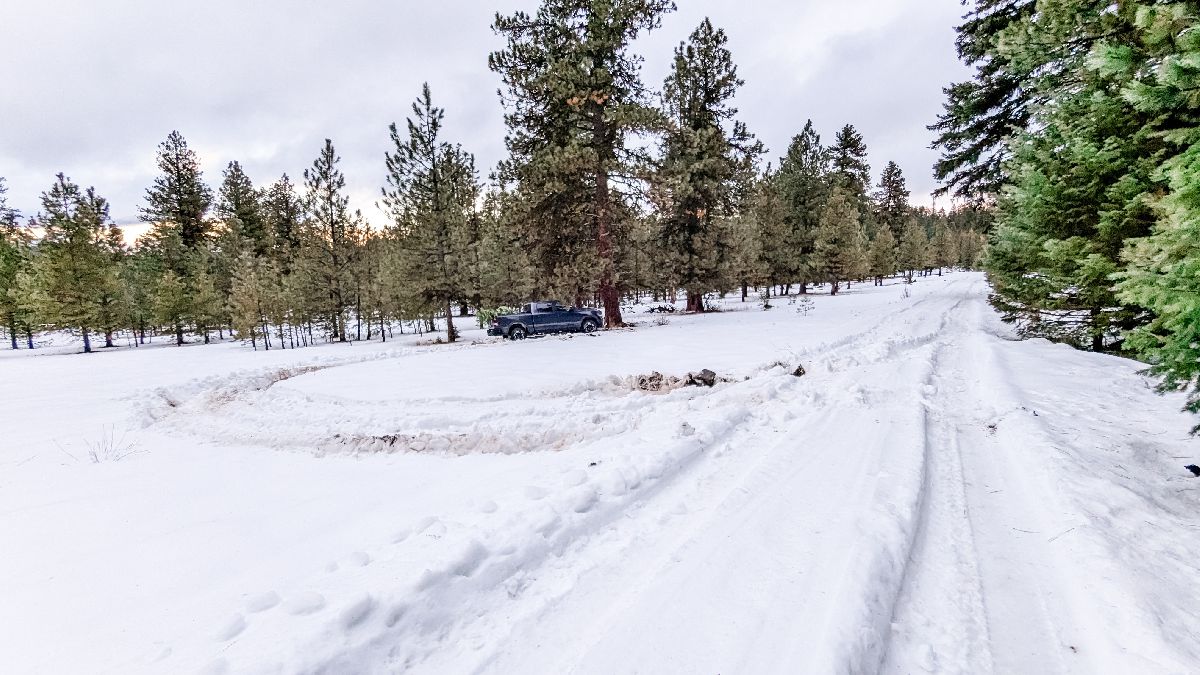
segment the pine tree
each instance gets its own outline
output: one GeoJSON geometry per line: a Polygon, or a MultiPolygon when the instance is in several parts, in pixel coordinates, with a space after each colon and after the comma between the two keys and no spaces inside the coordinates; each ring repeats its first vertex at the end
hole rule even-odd
{"type": "MultiPolygon", "coordinates": [[[[942,156],[935,166],[935,175],[942,184],[940,195],[952,191],[956,197],[984,201],[997,195],[1006,177],[1003,167],[1009,156],[1008,148],[1016,131],[1027,128],[1037,99],[1036,88],[1029,86],[1027,75],[1036,69],[1037,63],[1026,63],[996,49],[1003,35],[1022,26],[1035,11],[1037,0],[974,0],[972,9],[958,28],[957,48],[960,59],[975,70],[975,79],[951,85],[944,90],[947,98],[944,111],[929,129],[939,134],[934,147],[942,149],[942,156]]],[[[1060,51],[1060,47],[1043,51],[1053,53],[1060,51]]]]}
{"type": "Polygon", "coordinates": [[[1166,143],[1160,173],[1166,180],[1166,189],[1149,200],[1158,218],[1150,235],[1128,241],[1123,256],[1129,267],[1117,275],[1119,299],[1152,311],[1149,322],[1130,331],[1125,345],[1151,364],[1151,371],[1162,377],[1161,390],[1190,390],[1186,410],[1200,413],[1200,189],[1200,109],[1194,96],[1200,85],[1200,74],[1195,65],[1200,58],[1200,20],[1193,3],[1176,2],[1143,8],[1136,17],[1137,43],[1109,41],[1093,64],[1123,81],[1123,93],[1140,111],[1151,116],[1153,128],[1166,143]],[[1145,45],[1141,54],[1131,44],[1145,45]]]}
{"type": "Polygon", "coordinates": [[[209,344],[212,330],[224,325],[227,316],[226,310],[228,291],[221,288],[216,277],[212,271],[213,262],[208,253],[200,249],[189,258],[185,288],[187,311],[195,327],[196,332],[201,334],[205,344],[209,344]]]}
{"type": "Polygon", "coordinates": [[[83,339],[85,353],[91,353],[91,333],[105,329],[104,303],[110,295],[117,265],[107,250],[107,232],[113,226],[109,218],[107,202],[91,188],[84,191],[60,173],[52,187],[42,194],[42,211],[36,216],[36,224],[43,232],[26,286],[31,291],[26,299],[28,309],[52,328],[78,331],[83,339]]]}
{"type": "MultiPolygon", "coordinates": [[[[0,176],[0,320],[9,335],[12,349],[18,349],[18,332],[23,329],[28,337],[31,333],[28,313],[23,309],[26,304],[20,290],[17,279],[22,275],[28,276],[33,255],[32,241],[33,237],[29,229],[20,221],[20,212],[8,206],[4,179],[0,176]]],[[[33,347],[30,336],[29,349],[33,347]]]]}
{"type": "Polygon", "coordinates": [[[763,242],[767,246],[774,246],[778,249],[764,248],[764,252],[772,259],[772,281],[799,281],[801,294],[807,291],[807,283],[816,279],[810,277],[814,239],[830,189],[830,157],[828,149],[823,146],[811,120],[807,120],[801,133],[793,138],[785,156],[780,159],[779,169],[772,184],[779,192],[785,211],[784,220],[787,230],[786,235],[771,243],[763,242]]]}
{"type": "Polygon", "coordinates": [[[881,228],[890,230],[894,241],[902,229],[911,209],[909,201],[910,193],[900,167],[894,162],[889,162],[882,173],[875,197],[876,220],[881,228]]]}
{"type": "Polygon", "coordinates": [[[890,227],[881,227],[869,246],[869,274],[874,277],[875,285],[882,286],[884,277],[894,274],[898,267],[898,253],[896,240],[890,227]]]}
{"type": "MultiPolygon", "coordinates": [[[[178,131],[173,131],[159,147],[157,162],[161,173],[146,193],[146,205],[140,210],[143,221],[154,223],[156,228],[170,228],[177,232],[183,251],[192,251],[205,243],[211,230],[211,224],[207,219],[207,213],[212,201],[212,192],[203,181],[203,176],[196,153],[189,148],[185,140],[178,131]]],[[[171,262],[178,266],[184,264],[181,260],[171,262]]]]}
{"type": "Polygon", "coordinates": [[[870,181],[870,168],[867,158],[867,149],[862,136],[853,125],[847,124],[837,133],[834,144],[830,149],[830,166],[834,181],[841,187],[847,198],[857,198],[861,195],[866,195],[870,181]]]}
{"type": "Polygon", "coordinates": [[[1123,304],[1113,291],[1111,276],[1122,271],[1120,253],[1126,240],[1146,234],[1154,217],[1148,205],[1159,186],[1156,171],[1163,142],[1155,133],[1153,117],[1137,110],[1121,89],[1121,69],[1103,65],[1110,44],[1127,54],[1143,52],[1133,27],[1144,3],[1099,3],[1088,0],[1058,0],[1049,4],[1027,0],[979,0],[960,32],[960,50],[979,66],[976,81],[951,88],[947,112],[937,126],[944,160],[936,169],[960,195],[987,199],[999,193],[997,219],[985,265],[993,285],[993,304],[1025,335],[1039,335],[1101,350],[1120,344],[1113,337],[1145,320],[1144,311],[1123,304]]]}
{"type": "Polygon", "coordinates": [[[145,344],[147,330],[156,323],[155,293],[158,281],[162,273],[162,262],[144,238],[135,243],[133,251],[125,257],[119,273],[121,285],[125,292],[125,306],[130,327],[137,335],[137,344],[145,344]]]}
{"type": "Polygon", "coordinates": [[[762,242],[760,238],[761,230],[756,218],[756,209],[750,208],[736,216],[725,221],[724,225],[728,231],[726,238],[731,243],[730,260],[731,277],[740,288],[742,301],[747,300],[749,288],[768,282],[762,242]]]}
{"type": "Polygon", "coordinates": [[[265,221],[260,194],[237,161],[231,161],[224,172],[222,185],[218,192],[215,213],[223,221],[225,231],[221,235],[222,249],[236,261],[242,250],[249,250],[256,256],[264,256],[270,247],[270,232],[265,221]]]}
{"type": "Polygon", "coordinates": [[[424,84],[421,95],[413,105],[413,117],[407,120],[407,138],[402,138],[394,122],[389,128],[395,151],[386,155],[388,187],[383,189],[383,203],[393,217],[401,259],[399,265],[409,295],[431,312],[446,311],[447,340],[452,343],[458,338],[453,322],[453,304],[470,296],[469,275],[466,268],[473,243],[469,232],[478,188],[473,157],[457,146],[440,139],[444,111],[433,106],[429,86],[424,84]]]}
{"type": "Polygon", "coordinates": [[[543,0],[535,16],[520,12],[495,18],[494,29],[507,40],[505,48],[490,55],[488,65],[502,76],[506,91],[509,158],[502,172],[518,181],[518,193],[529,202],[527,227],[535,261],[562,291],[586,298],[596,288],[604,307],[606,327],[622,325],[615,243],[623,199],[613,180],[636,175],[635,167],[645,159],[626,141],[630,135],[657,125],[657,116],[647,104],[647,96],[639,77],[640,60],[629,52],[630,43],[639,35],[659,27],[664,14],[674,9],[672,0],[543,0]]]}
{"type": "Polygon", "coordinates": [[[304,268],[307,273],[312,305],[328,320],[331,338],[344,343],[348,339],[345,313],[349,303],[358,244],[365,228],[359,212],[350,213],[348,205],[349,199],[345,194],[345,177],[337,166],[340,161],[330,140],[326,139],[323,147],[312,167],[304,172],[306,191],[305,199],[306,217],[302,230],[301,253],[305,258],[304,268]]]}
{"type": "Polygon", "coordinates": [[[263,288],[268,283],[260,269],[259,261],[250,252],[246,252],[237,260],[234,271],[229,302],[229,308],[233,330],[244,340],[248,337],[254,349],[258,349],[258,339],[262,338],[264,349],[269,349],[270,335],[266,325],[268,298],[263,288]]]}
{"type": "Polygon", "coordinates": [[[687,311],[704,312],[703,294],[722,289],[728,280],[730,242],[722,236],[728,232],[721,221],[732,216],[745,199],[754,176],[754,162],[763,149],[741,122],[733,120],[738,111],[730,103],[741,83],[727,45],[726,34],[706,19],[692,33],[688,41],[677,46],[672,71],[664,83],[663,100],[671,122],[663,143],[663,158],[655,176],[662,210],[661,243],[667,256],[667,272],[674,284],[687,291],[687,311]]]}
{"type": "Polygon", "coordinates": [[[300,232],[304,215],[304,202],[296,195],[295,188],[287,174],[283,174],[281,178],[264,191],[260,197],[264,226],[267,232],[267,238],[273,245],[272,256],[284,275],[291,271],[291,263],[300,244],[300,232]]]}
{"type": "Polygon", "coordinates": [[[122,273],[129,252],[125,244],[123,230],[110,222],[97,243],[100,250],[102,270],[96,290],[98,306],[98,327],[104,336],[106,349],[114,347],[114,333],[123,328],[132,328],[133,323],[128,293],[122,273]]]}
{"type": "Polygon", "coordinates": [[[521,218],[513,196],[499,187],[486,193],[483,203],[483,223],[479,247],[481,264],[480,275],[480,287],[482,291],[481,306],[493,309],[502,306],[517,306],[528,300],[533,290],[533,266],[525,246],[520,237],[520,230],[512,220],[521,218]]]}
{"type": "Polygon", "coordinates": [[[182,346],[184,342],[183,334],[190,318],[190,312],[192,308],[185,279],[169,268],[160,274],[155,285],[153,297],[154,318],[157,324],[171,326],[175,335],[177,345],[182,346]]]}
{"type": "MultiPolygon", "coordinates": [[[[769,289],[770,284],[789,281],[793,279],[797,269],[802,264],[797,262],[800,255],[794,238],[795,230],[788,221],[791,212],[784,198],[785,191],[780,187],[781,177],[768,167],[758,182],[751,208],[759,246],[760,260],[763,276],[761,280],[769,289]]],[[[805,275],[800,279],[810,281],[816,280],[815,268],[810,253],[803,264],[805,275]]],[[[815,236],[815,231],[804,235],[811,242],[815,236]]]]}
{"type": "Polygon", "coordinates": [[[914,216],[910,216],[906,221],[900,235],[898,250],[898,261],[899,269],[904,272],[906,283],[912,283],[915,271],[924,269],[928,261],[929,242],[925,229],[914,216]]]}
{"type": "Polygon", "coordinates": [[[815,268],[821,278],[831,284],[831,296],[839,292],[841,282],[866,274],[866,239],[863,227],[859,220],[859,215],[849,196],[840,186],[835,186],[821,215],[820,225],[815,236],[814,252],[815,268]]]}
{"type": "Polygon", "coordinates": [[[934,230],[934,235],[930,244],[930,263],[938,269],[938,276],[942,276],[942,268],[954,265],[958,259],[957,239],[948,227],[947,223],[943,220],[937,224],[934,230]]]}

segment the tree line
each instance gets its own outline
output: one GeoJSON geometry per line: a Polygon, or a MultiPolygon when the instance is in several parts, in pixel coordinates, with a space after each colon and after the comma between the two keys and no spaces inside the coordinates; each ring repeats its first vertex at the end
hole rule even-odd
{"type": "Polygon", "coordinates": [[[107,200],[60,173],[42,197],[40,210],[26,220],[6,205],[0,181],[0,319],[14,349],[44,328],[79,333],[86,352],[124,332],[138,343],[162,333],[183,344],[189,334],[208,340],[233,334],[259,349],[292,348],[317,342],[386,338],[405,320],[432,332],[440,321],[450,342],[457,338],[456,316],[545,296],[603,307],[607,327],[623,325],[622,300],[686,293],[688,310],[706,311],[705,296],[721,292],[806,293],[812,284],[827,284],[834,294],[851,281],[917,274],[948,266],[974,266],[982,254],[991,210],[973,205],[948,212],[912,207],[901,169],[891,162],[873,186],[865,142],[853,125],[843,127],[826,147],[809,121],[776,164],[762,167],[763,146],[739,119],[732,100],[741,84],[724,32],[706,19],[676,48],[670,73],[657,92],[641,81],[641,59],[629,48],[635,37],[657,28],[674,5],[666,0],[545,0],[535,14],[496,15],[494,29],[506,42],[487,62],[501,77],[508,155],[483,182],[471,153],[446,137],[443,112],[425,84],[404,124],[391,126],[378,205],[388,218],[384,227],[370,227],[361,212],[351,209],[336,147],[327,138],[298,182],[285,174],[269,184],[255,184],[236,160],[227,165],[215,190],[206,183],[199,156],[176,131],[157,147],[158,176],[147,190],[139,215],[151,228],[130,247],[110,217],[107,200]]]}
{"type": "MultiPolygon", "coordinates": [[[[975,0],[958,32],[959,55],[977,69],[974,79],[949,86],[944,113],[934,126],[943,155],[936,169],[946,188],[963,197],[996,204],[996,224],[985,263],[995,289],[993,303],[1023,334],[1050,338],[1093,350],[1126,353],[1148,361],[1167,389],[1193,388],[1200,382],[1200,157],[1200,60],[1200,5],[1194,2],[1136,0],[1096,1],[975,0]]],[[[1200,412],[1200,397],[1193,395],[1189,407],[1200,412]]]]}

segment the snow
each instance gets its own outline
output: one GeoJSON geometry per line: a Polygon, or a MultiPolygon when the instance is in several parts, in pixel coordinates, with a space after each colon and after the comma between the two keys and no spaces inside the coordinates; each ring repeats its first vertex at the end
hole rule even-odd
{"type": "Polygon", "coordinates": [[[986,304],[987,282],[977,273],[955,273],[879,288],[857,284],[836,298],[817,293],[807,314],[781,298],[770,311],[729,298],[718,315],[632,313],[636,329],[505,342],[469,329],[456,345],[417,345],[418,338],[256,353],[238,344],[120,349],[82,357],[65,348],[0,353],[0,543],[0,649],[6,673],[171,672],[985,673],[990,672],[1171,673],[1192,671],[1200,653],[1196,480],[1182,466],[1197,460],[1180,396],[1157,397],[1133,361],[1069,350],[1043,341],[1016,342],[986,304]],[[639,392],[635,376],[653,371],[681,377],[706,367],[726,380],[713,387],[639,392]]]}

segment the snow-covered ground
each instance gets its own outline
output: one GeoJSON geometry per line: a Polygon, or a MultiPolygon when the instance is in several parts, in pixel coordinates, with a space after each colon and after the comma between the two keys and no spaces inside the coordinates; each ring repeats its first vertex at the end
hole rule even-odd
{"type": "Polygon", "coordinates": [[[6,351],[0,358],[0,671],[7,673],[292,673],[296,672],[705,673],[1184,673],[1200,664],[1200,483],[1181,468],[1199,459],[1178,397],[1156,397],[1134,362],[1034,341],[1014,342],[986,305],[987,282],[978,274],[956,273],[912,285],[858,286],[837,297],[816,296],[807,315],[783,299],[770,312],[729,300],[723,313],[701,316],[636,315],[637,329],[504,343],[469,330],[460,345],[415,346],[412,339],[261,353],[236,344],[108,351],[89,356],[6,351]],[[639,392],[634,376],[654,371],[680,376],[705,367],[726,379],[715,387],[639,392]]]}

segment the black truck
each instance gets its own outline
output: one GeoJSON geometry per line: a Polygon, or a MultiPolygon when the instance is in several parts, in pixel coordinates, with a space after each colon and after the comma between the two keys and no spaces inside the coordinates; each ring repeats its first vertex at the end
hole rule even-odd
{"type": "Polygon", "coordinates": [[[602,326],[602,315],[599,310],[587,308],[565,308],[556,302],[534,302],[523,306],[520,313],[497,316],[486,333],[490,336],[506,337],[515,340],[521,340],[529,335],[565,332],[593,332],[602,326]]]}

